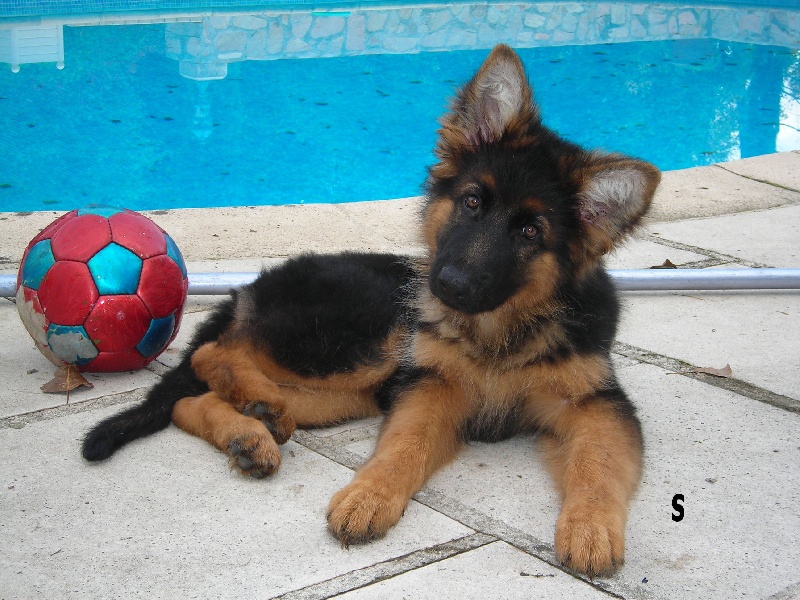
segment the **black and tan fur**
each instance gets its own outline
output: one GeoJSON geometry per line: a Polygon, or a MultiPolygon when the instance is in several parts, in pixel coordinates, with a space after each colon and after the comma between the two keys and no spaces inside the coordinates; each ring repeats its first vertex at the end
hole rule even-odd
{"type": "Polygon", "coordinates": [[[422,214],[422,235],[429,254],[415,261],[392,255],[353,254],[299,257],[263,274],[228,300],[199,328],[180,365],[152,389],[144,403],[98,424],[85,439],[83,453],[88,460],[105,459],[126,442],[174,424],[226,452],[235,468],[256,478],[271,474],[281,465],[280,447],[297,427],[322,426],[369,415],[387,414],[375,451],[348,486],[332,497],[327,515],[329,529],[345,545],[383,536],[400,518],[410,499],[433,473],[452,460],[468,439],[497,440],[525,431],[540,431],[548,464],[564,501],[555,529],[555,552],[564,565],[590,575],[610,574],[623,563],[627,506],[641,476],[642,436],[634,408],[617,382],[609,356],[619,311],[614,289],[601,258],[636,227],[648,207],[660,177],[652,165],[620,155],[584,151],[543,126],[521,63],[510,47],[498,46],[459,94],[443,120],[422,214]]]}

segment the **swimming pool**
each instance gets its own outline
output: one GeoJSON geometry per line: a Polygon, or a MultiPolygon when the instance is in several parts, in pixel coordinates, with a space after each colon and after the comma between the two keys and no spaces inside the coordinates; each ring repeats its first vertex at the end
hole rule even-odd
{"type": "Polygon", "coordinates": [[[519,50],[533,83],[546,123],[577,143],[640,155],[667,171],[800,147],[800,11],[749,7],[624,4],[461,4],[438,6],[358,5],[321,11],[305,9],[79,14],[27,21],[0,21],[0,61],[13,38],[27,27],[44,39],[48,31],[56,32],[44,62],[18,61],[19,71],[0,70],[0,147],[0,211],[67,210],[91,202],[108,202],[138,209],[368,200],[417,195],[431,159],[438,119],[455,87],[468,78],[495,42],[508,41],[519,50]]]}

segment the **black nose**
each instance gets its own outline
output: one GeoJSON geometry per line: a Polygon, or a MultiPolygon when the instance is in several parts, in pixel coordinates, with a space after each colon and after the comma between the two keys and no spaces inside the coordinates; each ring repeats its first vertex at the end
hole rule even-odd
{"type": "Polygon", "coordinates": [[[469,277],[465,272],[453,265],[445,265],[441,270],[437,278],[437,291],[439,296],[444,300],[452,304],[457,306],[465,304],[475,292],[469,277]]]}

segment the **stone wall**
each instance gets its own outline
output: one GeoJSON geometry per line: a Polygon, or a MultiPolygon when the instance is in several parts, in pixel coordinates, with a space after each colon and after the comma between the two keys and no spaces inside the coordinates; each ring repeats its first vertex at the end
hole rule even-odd
{"type": "Polygon", "coordinates": [[[298,8],[283,11],[269,10],[251,14],[211,15],[192,23],[172,23],[167,25],[167,48],[169,56],[182,62],[181,73],[198,80],[224,77],[227,62],[242,60],[263,60],[283,58],[312,58],[381,53],[408,53],[489,48],[500,42],[518,47],[607,43],[648,40],[712,38],[800,48],[800,10],[710,6],[691,6],[601,2],[597,3],[471,3],[445,5],[426,4],[399,7],[367,6],[345,10],[320,11],[298,8]]]}

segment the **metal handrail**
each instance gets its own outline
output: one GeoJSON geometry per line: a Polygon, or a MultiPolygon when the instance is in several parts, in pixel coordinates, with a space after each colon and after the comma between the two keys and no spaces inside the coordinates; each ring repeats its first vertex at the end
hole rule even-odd
{"type": "MultiPolygon", "coordinates": [[[[731,290],[800,290],[800,268],[762,268],[710,269],[664,269],[610,270],[609,273],[620,291],[731,290]]],[[[238,288],[251,282],[259,275],[255,272],[210,272],[189,273],[189,295],[226,295],[230,290],[238,288]]],[[[16,275],[0,275],[0,297],[14,297],[16,290],[16,275]]]]}

